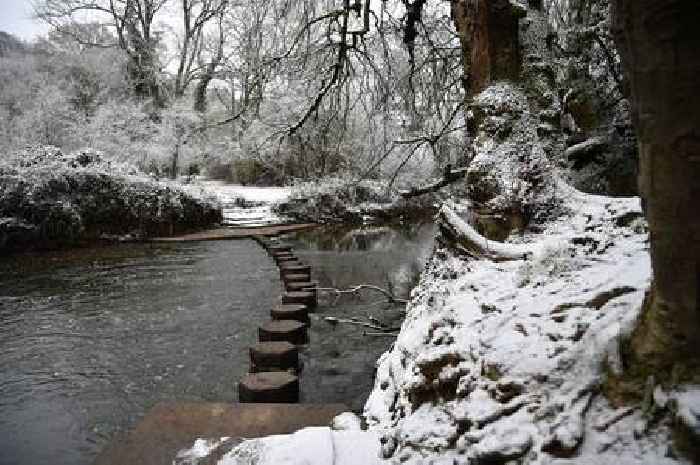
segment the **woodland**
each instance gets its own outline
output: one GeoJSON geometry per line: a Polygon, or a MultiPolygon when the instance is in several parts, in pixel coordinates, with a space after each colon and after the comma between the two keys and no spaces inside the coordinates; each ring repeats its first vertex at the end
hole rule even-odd
{"type": "Polygon", "coordinates": [[[695,98],[700,87],[700,8],[690,0],[36,0],[35,15],[52,27],[48,36],[29,43],[0,32],[0,249],[23,249],[39,242],[52,246],[102,234],[170,234],[221,222],[216,199],[182,188],[200,177],[251,186],[292,186],[292,199],[275,207],[277,212],[301,221],[346,222],[373,216],[389,221],[427,210],[440,229],[438,242],[407,307],[406,320],[393,347],[379,360],[375,387],[363,412],[383,458],[405,463],[700,463],[700,286],[699,199],[700,113],[695,98]]]}

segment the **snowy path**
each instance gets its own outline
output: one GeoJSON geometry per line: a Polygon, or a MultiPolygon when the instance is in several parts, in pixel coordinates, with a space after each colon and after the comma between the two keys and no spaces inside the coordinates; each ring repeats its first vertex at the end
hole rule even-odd
{"type": "Polygon", "coordinates": [[[204,193],[218,198],[223,207],[224,225],[232,227],[256,227],[283,224],[289,221],[273,213],[273,205],[286,200],[289,196],[292,189],[285,187],[254,187],[229,184],[220,181],[206,180],[199,180],[192,184],[192,189],[202,189],[204,193]]]}

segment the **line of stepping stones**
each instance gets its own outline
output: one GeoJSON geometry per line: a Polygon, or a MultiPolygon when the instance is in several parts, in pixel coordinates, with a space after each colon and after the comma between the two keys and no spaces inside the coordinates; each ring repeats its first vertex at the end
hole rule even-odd
{"type": "Polygon", "coordinates": [[[257,344],[249,349],[250,365],[249,373],[238,383],[239,402],[274,403],[295,403],[299,401],[299,376],[301,368],[299,361],[299,346],[308,343],[309,312],[313,312],[317,306],[317,283],[311,280],[311,267],[300,262],[294,254],[291,246],[282,242],[278,236],[254,236],[255,240],[261,245],[276,262],[285,290],[281,297],[281,302],[270,310],[271,320],[259,327],[257,344]]]}

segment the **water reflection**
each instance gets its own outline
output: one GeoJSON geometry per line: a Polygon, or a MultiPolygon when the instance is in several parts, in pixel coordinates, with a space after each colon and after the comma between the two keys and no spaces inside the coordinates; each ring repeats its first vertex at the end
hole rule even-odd
{"type": "MultiPolygon", "coordinates": [[[[356,318],[363,321],[378,321],[389,328],[401,325],[404,307],[387,303],[381,294],[368,291],[357,295],[338,296],[332,293],[322,294],[318,311],[313,317],[310,335],[311,343],[302,353],[305,366],[301,380],[303,400],[307,402],[343,402],[360,412],[373,385],[375,364],[379,356],[390,347],[394,337],[362,326],[328,323],[323,317],[356,318]]],[[[372,284],[390,291],[397,297],[407,298],[432,250],[436,226],[426,223],[391,227],[368,226],[360,228],[326,227],[299,233],[290,238],[300,259],[312,265],[314,276],[320,287],[346,289],[361,284],[372,284]]]]}

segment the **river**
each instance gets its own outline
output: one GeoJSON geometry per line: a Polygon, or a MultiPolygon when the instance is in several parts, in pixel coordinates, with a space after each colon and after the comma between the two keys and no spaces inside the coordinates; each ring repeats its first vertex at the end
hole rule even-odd
{"type": "MultiPolygon", "coordinates": [[[[87,465],[113,436],[130,428],[156,403],[163,400],[236,402],[236,382],[248,369],[247,348],[256,341],[257,327],[269,318],[269,310],[282,292],[276,266],[252,239],[174,244],[126,244],[1,258],[0,262],[0,465],[87,465]]],[[[302,402],[345,402],[351,409],[360,410],[373,383],[374,362],[391,345],[392,337],[365,334],[363,327],[328,324],[323,317],[374,317],[391,326],[400,324],[401,308],[384,303],[381,295],[371,292],[358,296],[325,296],[312,320],[309,344],[302,351],[302,402]]],[[[405,298],[431,249],[434,226],[429,224],[402,227],[322,228],[290,236],[299,256],[313,267],[315,277],[322,287],[344,287],[363,283],[376,284],[405,298]]]]}

